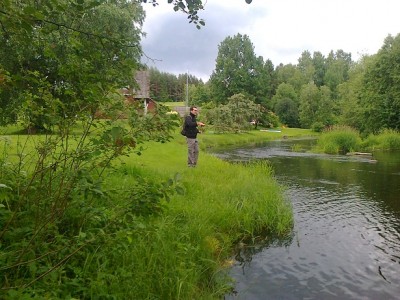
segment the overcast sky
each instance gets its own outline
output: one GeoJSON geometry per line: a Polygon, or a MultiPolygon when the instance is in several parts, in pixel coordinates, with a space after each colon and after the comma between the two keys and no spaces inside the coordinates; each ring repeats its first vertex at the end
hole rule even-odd
{"type": "Polygon", "coordinates": [[[226,37],[238,34],[247,34],[253,44],[256,55],[272,61],[274,66],[291,63],[296,64],[302,52],[306,50],[312,52],[319,51],[326,57],[331,50],[341,50],[351,53],[353,60],[358,60],[361,54],[375,54],[381,47],[385,38],[390,34],[395,37],[400,31],[400,0],[382,0],[378,1],[366,0],[255,0],[250,4],[246,4],[244,0],[205,0],[205,10],[198,13],[207,24],[199,30],[193,24],[189,24],[186,16],[179,12],[173,12],[173,5],[167,4],[167,0],[158,0],[161,4],[156,7],[144,3],[147,17],[143,29],[147,36],[141,41],[145,55],[143,62],[161,71],[176,74],[189,73],[207,81],[215,67],[215,62],[218,52],[218,46],[226,37]]]}

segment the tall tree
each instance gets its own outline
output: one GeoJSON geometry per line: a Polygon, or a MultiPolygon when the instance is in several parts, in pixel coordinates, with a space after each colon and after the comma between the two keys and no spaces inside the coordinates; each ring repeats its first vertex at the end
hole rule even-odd
{"type": "Polygon", "coordinates": [[[304,78],[300,70],[297,66],[298,65],[289,64],[285,65],[281,64],[276,68],[276,78],[278,86],[282,83],[286,83],[290,84],[295,90],[297,94],[298,93],[300,92],[302,86],[308,82],[304,82],[304,78]]]}
{"type": "Polygon", "coordinates": [[[338,102],[340,111],[339,114],[339,123],[356,128],[361,131],[363,130],[363,113],[366,108],[365,101],[363,101],[362,91],[365,73],[369,64],[373,63],[374,56],[364,56],[356,63],[352,67],[349,71],[349,79],[345,82],[339,85],[338,86],[338,102]]]}
{"type": "Polygon", "coordinates": [[[386,128],[400,130],[400,39],[400,33],[395,37],[389,35],[385,40],[383,45],[376,55],[372,64],[369,65],[364,78],[361,103],[364,108],[363,119],[364,131],[371,132],[377,132],[382,129],[386,128]]]}
{"type": "Polygon", "coordinates": [[[342,50],[338,50],[334,53],[332,50],[329,54],[326,60],[326,71],[324,77],[324,85],[328,86],[334,94],[334,97],[336,97],[336,89],[338,85],[348,80],[348,72],[350,68],[352,63],[351,54],[347,53],[342,50]]]}
{"type": "Polygon", "coordinates": [[[314,83],[319,87],[323,85],[324,85],[324,78],[326,70],[325,62],[325,58],[322,54],[322,53],[317,51],[313,53],[313,57],[312,59],[315,70],[314,77],[314,83]]]}
{"type": "Polygon", "coordinates": [[[211,97],[211,93],[209,84],[205,84],[201,82],[202,83],[196,84],[198,85],[193,84],[189,84],[188,96],[189,98],[189,105],[195,105],[197,106],[212,101],[211,97]]]}
{"type": "Polygon", "coordinates": [[[335,124],[337,122],[338,108],[335,101],[332,98],[332,92],[327,86],[323,86],[319,88],[314,83],[310,83],[303,86],[299,98],[300,102],[299,111],[300,123],[303,128],[309,128],[317,122],[322,124],[326,126],[335,124]]]}
{"type": "Polygon", "coordinates": [[[281,83],[278,87],[275,94],[272,99],[273,109],[278,116],[281,122],[286,125],[290,127],[295,127],[299,126],[298,97],[292,85],[285,83],[281,83]]]}
{"type": "Polygon", "coordinates": [[[202,80],[193,75],[184,74],[180,74],[177,76],[173,74],[165,72],[162,72],[155,68],[149,68],[150,80],[150,96],[157,101],[162,102],[170,101],[175,102],[184,101],[186,98],[187,87],[187,83],[191,84],[196,86],[200,84],[203,84],[202,80]]]}
{"type": "Polygon", "coordinates": [[[303,79],[303,84],[306,84],[314,81],[315,73],[315,67],[313,63],[313,60],[309,51],[303,51],[300,58],[298,60],[297,68],[299,69],[302,75],[303,79]]]}
{"type": "Polygon", "coordinates": [[[300,99],[299,115],[302,128],[311,128],[312,124],[318,121],[318,113],[320,101],[320,92],[317,86],[313,82],[303,86],[300,94],[299,101],[300,99]]]}
{"type": "Polygon", "coordinates": [[[270,64],[265,65],[262,57],[256,57],[254,51],[254,47],[247,35],[238,34],[233,37],[228,37],[222,41],[218,48],[219,49],[216,61],[216,66],[210,78],[210,83],[216,99],[219,103],[225,103],[230,96],[241,93],[255,97],[257,103],[262,103],[270,92],[271,86],[271,80],[268,66],[270,64]]]}

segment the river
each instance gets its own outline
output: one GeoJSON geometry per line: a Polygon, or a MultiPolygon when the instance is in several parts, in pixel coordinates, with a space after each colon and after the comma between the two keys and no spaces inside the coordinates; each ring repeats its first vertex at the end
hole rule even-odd
{"type": "Polygon", "coordinates": [[[265,242],[245,247],[236,256],[236,262],[229,275],[236,281],[234,294],[226,295],[225,299],[394,299],[400,299],[400,152],[374,152],[372,156],[355,156],[312,154],[308,151],[315,141],[309,140],[282,140],[268,143],[263,147],[234,149],[214,154],[224,159],[236,161],[245,161],[251,159],[267,159],[272,165],[278,182],[286,188],[286,194],[293,207],[294,219],[294,226],[292,234],[284,239],[267,239],[265,242]]]}

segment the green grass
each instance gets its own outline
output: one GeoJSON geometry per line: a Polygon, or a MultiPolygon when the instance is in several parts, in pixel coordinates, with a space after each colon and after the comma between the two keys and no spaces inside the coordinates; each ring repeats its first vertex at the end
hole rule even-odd
{"type": "Polygon", "coordinates": [[[324,131],[318,139],[317,144],[313,151],[331,154],[344,154],[350,152],[388,150],[396,150],[400,149],[400,132],[393,130],[384,130],[380,133],[376,135],[373,134],[362,140],[358,131],[349,127],[341,126],[337,126],[330,130],[324,131]]]}
{"type": "MultiPolygon", "coordinates": [[[[23,298],[25,293],[36,291],[37,295],[46,295],[55,299],[69,297],[103,298],[112,297],[119,299],[219,299],[230,290],[232,283],[226,272],[232,263],[231,258],[236,244],[257,237],[265,238],[265,234],[284,236],[290,232],[293,222],[291,206],[283,196],[282,189],[272,176],[273,171],[267,163],[232,164],[221,160],[209,154],[204,150],[222,146],[264,142],[278,138],[311,135],[308,130],[283,129],[281,133],[253,131],[247,133],[218,135],[209,132],[199,135],[201,151],[197,168],[186,168],[187,152],[186,140],[176,131],[173,141],[163,144],[152,142],[143,144],[145,149],[140,156],[132,154],[116,164],[104,180],[104,192],[108,192],[109,198],[93,199],[90,203],[76,202],[77,206],[65,212],[74,218],[84,208],[93,214],[82,233],[100,232],[92,246],[90,244],[68,260],[68,262],[31,288],[12,291],[7,295],[23,298]],[[184,194],[173,194],[169,202],[161,201],[165,211],[159,216],[139,217],[129,215],[118,216],[118,208],[136,203],[137,199],[120,193],[138,184],[137,176],[145,177],[151,186],[175,177],[178,173],[180,180],[177,184],[185,190],[184,194]],[[116,219],[106,228],[90,228],[89,224],[101,224],[110,217],[116,219]]],[[[23,152],[33,156],[33,148],[44,136],[34,136],[29,139],[24,135],[15,136],[1,136],[0,150],[15,152],[17,143],[25,144],[23,152]]]]}
{"type": "Polygon", "coordinates": [[[339,127],[335,127],[331,130],[325,131],[322,134],[318,139],[317,144],[314,151],[329,154],[338,154],[340,153],[345,154],[349,152],[356,151],[360,148],[361,143],[361,139],[358,132],[350,127],[341,126],[339,127]]]}
{"type": "MultiPolygon", "coordinates": [[[[219,298],[230,289],[229,280],[224,275],[235,245],[238,241],[261,234],[285,235],[290,231],[293,223],[291,206],[283,197],[282,190],[273,177],[271,167],[264,163],[254,163],[246,166],[224,162],[209,154],[201,152],[198,166],[194,168],[186,168],[186,144],[182,143],[181,139],[162,145],[152,143],[146,144],[147,148],[140,157],[134,156],[125,160],[125,167],[132,173],[138,172],[156,178],[167,178],[176,173],[181,174],[181,183],[185,189],[185,195],[176,195],[171,201],[165,214],[152,224],[158,229],[148,233],[144,239],[142,235],[134,239],[135,247],[125,254],[136,271],[134,282],[147,282],[143,298],[149,297],[149,290],[163,299],[182,299],[219,298]],[[145,274],[152,274],[152,279],[148,278],[145,274]]],[[[117,175],[113,180],[117,182],[121,178],[117,175]]]]}
{"type": "Polygon", "coordinates": [[[169,107],[185,106],[185,102],[181,101],[183,102],[161,102],[159,103],[169,107]]]}
{"type": "Polygon", "coordinates": [[[363,149],[370,151],[379,150],[399,150],[400,148],[400,134],[398,131],[392,130],[385,130],[380,133],[381,134],[375,135],[371,135],[366,138],[363,142],[362,145],[363,149]]]}

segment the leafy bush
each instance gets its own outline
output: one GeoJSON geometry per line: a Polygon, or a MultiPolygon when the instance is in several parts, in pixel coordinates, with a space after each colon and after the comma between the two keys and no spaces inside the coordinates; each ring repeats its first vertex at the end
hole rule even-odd
{"type": "Polygon", "coordinates": [[[313,132],[322,132],[324,130],[325,126],[322,122],[316,122],[312,124],[311,128],[313,132]]]}
{"type": "Polygon", "coordinates": [[[228,104],[224,105],[220,105],[213,109],[208,110],[205,112],[206,118],[208,123],[213,125],[215,132],[238,132],[243,131],[250,130],[252,126],[249,122],[255,119],[258,120],[261,115],[260,108],[254,102],[247,98],[242,94],[236,94],[229,98],[228,104]]]}
{"type": "Polygon", "coordinates": [[[267,128],[275,128],[280,126],[280,120],[278,116],[274,113],[271,111],[266,111],[268,112],[263,112],[261,118],[261,123],[267,128]]]}
{"type": "MultiPolygon", "coordinates": [[[[91,255],[101,247],[113,247],[118,245],[107,244],[106,239],[122,234],[126,235],[139,225],[135,220],[139,217],[148,217],[162,213],[165,201],[174,193],[184,191],[177,184],[178,176],[163,183],[155,179],[150,180],[139,177],[127,187],[120,184],[110,187],[105,186],[104,180],[114,172],[113,164],[117,159],[134,151],[140,152],[138,145],[144,141],[151,140],[162,142],[168,141],[177,124],[175,116],[167,115],[165,108],[159,106],[152,115],[141,115],[134,110],[130,122],[131,127],[116,120],[97,120],[92,117],[80,120],[80,134],[72,134],[69,124],[59,124],[60,130],[58,134],[35,136],[21,136],[13,143],[13,137],[0,140],[3,150],[0,154],[0,256],[1,275],[0,280],[1,293],[6,293],[7,297],[21,298],[22,293],[53,298],[64,298],[72,293],[67,287],[74,284],[75,295],[80,298],[90,298],[89,282],[97,273],[85,274],[85,280],[81,279],[86,267],[84,263],[87,258],[100,259],[91,255]]],[[[72,124],[76,124],[77,120],[71,120],[72,124]]]]}

